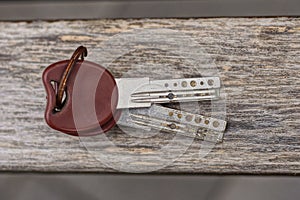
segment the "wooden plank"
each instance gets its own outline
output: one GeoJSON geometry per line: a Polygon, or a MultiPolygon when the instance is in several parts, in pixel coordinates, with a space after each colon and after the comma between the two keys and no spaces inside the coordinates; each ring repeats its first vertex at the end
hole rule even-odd
{"type": "MultiPolygon", "coordinates": [[[[227,96],[227,119],[229,123],[223,143],[217,144],[205,158],[198,159],[200,141],[195,141],[184,154],[168,166],[157,171],[162,173],[265,174],[300,174],[299,137],[300,117],[300,18],[216,18],[214,19],[163,19],[119,20],[63,21],[50,22],[38,21],[29,23],[23,22],[14,23],[8,22],[0,22],[0,44],[1,48],[0,59],[0,112],[0,170],[5,171],[71,172],[116,172],[93,157],[80,143],[78,138],[65,135],[50,129],[45,123],[43,117],[46,102],[44,89],[41,80],[41,75],[46,66],[56,61],[68,58],[76,46],[83,44],[90,50],[91,55],[89,59],[98,57],[92,55],[100,46],[102,41],[107,41],[112,35],[137,28],[167,28],[180,31],[196,40],[214,60],[224,85],[227,96]]],[[[130,53],[117,60],[110,68],[114,75],[119,75],[128,69],[132,63],[144,60],[155,63],[155,58],[172,66],[174,63],[180,67],[184,62],[179,58],[152,49],[130,53]]],[[[135,139],[118,133],[115,128],[115,133],[109,133],[109,137],[117,142],[123,143],[123,148],[133,152],[149,153],[155,156],[156,145],[165,142],[167,136],[162,134],[149,139],[150,145],[137,144],[135,139]]],[[[184,71],[176,70],[179,75],[184,71]]],[[[142,167],[145,163],[135,164],[142,167]]],[[[163,71],[162,67],[157,69],[163,71]]]]}

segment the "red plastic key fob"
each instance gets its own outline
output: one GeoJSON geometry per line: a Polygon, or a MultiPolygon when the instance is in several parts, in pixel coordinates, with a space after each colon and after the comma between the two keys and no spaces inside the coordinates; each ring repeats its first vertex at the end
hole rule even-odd
{"type": "MultiPolygon", "coordinates": [[[[75,136],[87,136],[99,134],[110,130],[116,123],[121,112],[117,110],[118,96],[118,92],[115,80],[111,73],[103,67],[93,62],[78,60],[79,56],[78,55],[75,59],[73,54],[71,60],[66,60],[55,63],[46,68],[43,74],[43,81],[47,95],[47,104],[45,114],[45,119],[48,125],[54,129],[75,136]],[[64,102],[58,102],[58,86],[62,85],[62,78],[65,78],[65,84],[62,88],[65,96],[64,102]],[[76,108],[81,109],[74,114],[74,95],[76,95],[76,108]],[[73,92],[75,81],[79,81],[79,88],[76,89],[76,94],[73,92]],[[80,68],[80,74],[84,74],[84,77],[78,77],[77,74],[80,68]],[[68,76],[66,76],[66,70],[70,70],[68,76]],[[73,65],[71,67],[69,63],[73,61],[73,65]],[[95,88],[95,90],[91,92],[90,88],[95,88]],[[95,83],[95,79],[100,81],[95,83]],[[91,103],[96,106],[91,106],[91,103]]],[[[86,51],[85,47],[78,47],[82,48],[86,51]]]]}

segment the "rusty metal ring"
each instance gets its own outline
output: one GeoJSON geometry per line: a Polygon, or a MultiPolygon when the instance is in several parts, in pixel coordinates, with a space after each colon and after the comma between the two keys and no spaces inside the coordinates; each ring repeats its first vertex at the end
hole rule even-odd
{"type": "Polygon", "coordinates": [[[81,57],[82,62],[87,55],[87,48],[83,46],[79,46],[74,52],[63,74],[60,82],[59,83],[58,91],[56,97],[56,108],[59,109],[63,106],[63,102],[62,102],[65,89],[66,89],[66,84],[71,71],[73,67],[79,59],[81,57]]]}

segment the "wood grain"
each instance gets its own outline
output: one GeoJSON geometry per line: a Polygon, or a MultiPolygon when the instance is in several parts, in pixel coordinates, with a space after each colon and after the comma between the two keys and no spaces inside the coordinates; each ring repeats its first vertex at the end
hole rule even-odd
{"type": "MultiPolygon", "coordinates": [[[[216,145],[205,158],[198,159],[200,141],[195,141],[185,153],[168,166],[157,171],[161,173],[245,174],[300,174],[300,18],[216,18],[212,19],[163,19],[117,20],[62,21],[48,22],[44,21],[28,22],[0,22],[0,29],[0,90],[1,94],[0,103],[0,171],[72,172],[118,172],[95,159],[84,147],[76,137],[71,137],[53,130],[46,125],[43,118],[46,98],[41,79],[42,72],[50,63],[69,58],[74,48],[83,44],[91,51],[96,51],[103,41],[107,41],[112,35],[139,28],[166,28],[176,30],[194,38],[214,61],[224,85],[227,98],[226,102],[228,127],[224,137],[224,142],[216,145]]],[[[170,72],[176,72],[180,75],[187,73],[189,69],[184,70],[184,61],[168,53],[150,49],[145,49],[129,53],[115,61],[109,69],[117,76],[128,69],[134,63],[165,64],[170,72]]],[[[117,142],[122,148],[132,152],[148,153],[155,157],[155,150],[171,138],[163,134],[150,138],[147,144],[137,143],[135,139],[124,134],[116,134],[120,131],[116,128],[113,133],[109,133],[109,138],[117,142]]],[[[90,56],[89,60],[97,62],[96,56],[90,56]]],[[[148,161],[136,163],[137,167],[144,165],[148,161]]],[[[162,67],[157,68],[157,74],[163,73],[162,67]]],[[[114,164],[118,164],[118,153],[114,164]]],[[[154,158],[153,162],[160,162],[154,158]]]]}

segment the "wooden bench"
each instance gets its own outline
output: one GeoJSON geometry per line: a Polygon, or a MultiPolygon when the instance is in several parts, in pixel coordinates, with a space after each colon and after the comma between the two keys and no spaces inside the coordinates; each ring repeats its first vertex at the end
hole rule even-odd
{"type": "MultiPolygon", "coordinates": [[[[84,45],[89,49],[95,49],[115,34],[138,28],[165,28],[177,30],[192,37],[202,45],[215,62],[227,94],[227,115],[228,127],[225,133],[223,143],[217,144],[205,158],[198,159],[200,142],[196,140],[184,154],[168,166],[152,173],[186,173],[209,174],[279,174],[296,175],[300,173],[300,39],[300,18],[284,18],[221,18],[185,19],[96,20],[72,21],[0,22],[0,44],[1,48],[0,57],[0,90],[1,94],[0,103],[0,170],[12,172],[89,172],[109,173],[118,171],[107,166],[96,159],[86,150],[77,137],[72,137],[53,130],[47,126],[44,120],[44,111],[46,103],[46,97],[41,78],[43,70],[51,63],[69,58],[73,50],[80,45],[84,45]]],[[[155,147],[135,145],[134,139],[127,138],[129,151],[155,154],[155,147]]],[[[132,62],[125,56],[116,63],[121,68],[111,68],[112,74],[120,74],[132,62]]],[[[169,57],[167,62],[180,64],[181,60],[176,57],[169,57]]],[[[138,56],[158,56],[159,52],[153,51],[138,56]]],[[[123,138],[116,129],[115,133],[109,133],[110,137],[123,138]]],[[[160,140],[159,136],[150,140],[160,140]]]]}

